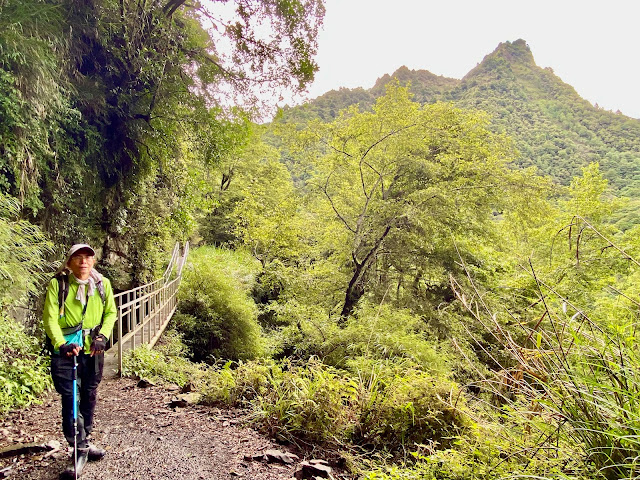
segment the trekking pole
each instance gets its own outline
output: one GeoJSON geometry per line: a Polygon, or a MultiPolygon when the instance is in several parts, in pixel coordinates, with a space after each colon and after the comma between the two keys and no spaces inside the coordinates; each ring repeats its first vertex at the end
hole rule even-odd
{"type": "Polygon", "coordinates": [[[78,432],[77,423],[77,358],[74,354],[73,359],[74,368],[73,366],[73,412],[74,434],[74,480],[77,480],[77,436],[78,432]]]}

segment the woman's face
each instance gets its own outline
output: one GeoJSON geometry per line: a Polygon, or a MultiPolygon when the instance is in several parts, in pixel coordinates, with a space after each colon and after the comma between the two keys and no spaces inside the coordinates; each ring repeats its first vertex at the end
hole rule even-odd
{"type": "Polygon", "coordinates": [[[80,251],[72,256],[67,264],[70,269],[76,278],[80,280],[87,280],[94,265],[95,261],[95,257],[89,253],[80,251]]]}

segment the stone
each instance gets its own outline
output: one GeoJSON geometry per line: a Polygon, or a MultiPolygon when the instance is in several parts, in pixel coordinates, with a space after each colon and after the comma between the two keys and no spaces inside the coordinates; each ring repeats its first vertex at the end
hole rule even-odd
{"type": "Polygon", "coordinates": [[[332,470],[328,465],[324,465],[321,463],[311,463],[307,461],[303,461],[297,466],[293,476],[298,480],[307,479],[312,479],[317,477],[322,478],[331,478],[331,474],[332,470]]]}
{"type": "Polygon", "coordinates": [[[0,449],[0,458],[4,458],[17,456],[34,453],[51,451],[56,449],[56,443],[59,449],[59,442],[52,441],[45,444],[37,443],[20,443],[4,447],[5,448],[0,449]]]}
{"type": "Polygon", "coordinates": [[[154,383],[147,379],[142,378],[138,381],[137,386],[139,388],[148,388],[155,385],[154,383]]]}
{"type": "Polygon", "coordinates": [[[288,452],[283,452],[279,450],[270,449],[264,452],[264,456],[267,462],[270,463],[278,462],[286,464],[292,464],[300,458],[296,455],[288,452]]]}
{"type": "Polygon", "coordinates": [[[180,394],[174,397],[170,402],[169,406],[172,408],[184,408],[190,405],[194,405],[198,403],[201,399],[201,395],[196,392],[191,392],[193,393],[180,394]]]}

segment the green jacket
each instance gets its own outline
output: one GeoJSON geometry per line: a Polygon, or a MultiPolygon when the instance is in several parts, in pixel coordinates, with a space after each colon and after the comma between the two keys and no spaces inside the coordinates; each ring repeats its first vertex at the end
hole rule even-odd
{"type": "MultiPolygon", "coordinates": [[[[76,298],[79,285],[73,275],[69,275],[69,291],[65,303],[65,315],[60,318],[58,300],[59,284],[57,279],[53,278],[47,288],[43,314],[43,321],[45,330],[56,350],[66,342],[61,329],[76,326],[81,322],[83,306],[76,298]]],[[[103,277],[102,282],[104,287],[105,297],[104,306],[97,288],[92,296],[88,298],[88,304],[83,323],[83,329],[90,329],[102,323],[100,333],[109,338],[114,326],[117,316],[117,312],[112,287],[109,280],[103,277]]],[[[90,352],[91,339],[87,334],[84,341],[84,352],[90,352]]]]}

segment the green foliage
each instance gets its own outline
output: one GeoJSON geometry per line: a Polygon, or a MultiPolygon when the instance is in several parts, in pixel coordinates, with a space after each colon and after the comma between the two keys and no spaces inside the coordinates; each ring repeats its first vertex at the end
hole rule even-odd
{"type": "Polygon", "coordinates": [[[0,416],[13,409],[25,407],[38,400],[41,394],[50,388],[51,382],[48,359],[40,354],[41,346],[35,336],[26,331],[22,324],[8,317],[5,313],[0,313],[0,337],[2,344],[0,351],[0,416]]]}
{"type": "Polygon", "coordinates": [[[572,87],[562,82],[550,68],[543,69],[537,66],[524,39],[501,44],[461,80],[439,77],[423,70],[415,71],[402,67],[392,74],[382,76],[371,90],[343,89],[330,92],[301,106],[286,110],[283,117],[300,124],[305,124],[314,118],[329,122],[336,118],[339,112],[352,105],[359,104],[362,110],[369,110],[377,98],[385,94],[385,85],[397,81],[409,87],[418,103],[427,104],[445,101],[466,109],[483,110],[491,115],[491,130],[508,134],[513,140],[518,151],[515,162],[520,167],[534,166],[560,184],[568,185],[572,178],[580,174],[580,169],[594,162],[600,162],[604,176],[622,196],[633,199],[637,197],[640,153],[640,121],[600,109],[581,98],[572,87]]]}
{"type": "Polygon", "coordinates": [[[190,364],[183,357],[185,347],[176,333],[169,333],[155,351],[143,346],[128,354],[124,364],[124,374],[183,385],[189,381],[200,390],[202,403],[250,408],[256,425],[277,438],[315,442],[327,447],[363,448],[398,455],[420,443],[428,442],[443,446],[451,445],[455,439],[470,433],[471,425],[465,415],[465,401],[451,382],[416,369],[408,362],[404,364],[391,361],[382,362],[372,359],[352,363],[349,372],[325,365],[313,358],[302,364],[286,361],[279,363],[268,360],[233,363],[228,361],[223,367],[190,364]]]}
{"type": "Polygon", "coordinates": [[[229,406],[237,406],[248,407],[250,403],[266,393],[270,387],[282,373],[280,367],[270,360],[241,362],[234,365],[233,362],[228,362],[221,368],[211,368],[207,377],[206,383],[202,388],[202,402],[208,404],[215,404],[229,406]]]}
{"type": "Polygon", "coordinates": [[[259,85],[265,90],[280,87],[304,88],[318,69],[313,60],[316,49],[315,35],[325,13],[322,1],[242,1],[229,10],[217,4],[188,4],[155,0],[149,2],[102,0],[81,4],[66,0],[53,5],[41,0],[7,1],[0,3],[0,170],[0,192],[19,198],[21,208],[59,244],[66,246],[82,240],[101,247],[102,265],[119,289],[147,282],[161,270],[165,254],[177,239],[185,240],[193,230],[198,209],[209,209],[212,188],[205,180],[209,169],[245,141],[247,114],[227,106],[230,95],[255,100],[250,88],[259,85]]]}
{"type": "Polygon", "coordinates": [[[282,330],[278,336],[282,343],[276,347],[281,356],[285,352],[288,357],[303,359],[316,356],[325,364],[352,370],[351,365],[357,365],[360,358],[366,358],[372,361],[407,361],[407,364],[417,366],[435,375],[443,375],[448,371],[447,356],[444,348],[436,346],[433,341],[426,338],[423,320],[406,310],[398,309],[386,304],[374,306],[363,301],[353,318],[349,320],[344,328],[340,328],[319,309],[290,302],[277,310],[278,322],[291,325],[282,330]]]}
{"type": "Polygon", "coordinates": [[[202,379],[206,370],[200,366],[189,361],[186,357],[189,353],[187,348],[184,344],[180,335],[175,330],[166,330],[155,349],[150,349],[147,343],[127,353],[123,359],[123,368],[122,375],[146,379],[155,382],[165,382],[177,384],[182,387],[187,383],[195,384],[202,379]]]}
{"type": "Polygon", "coordinates": [[[455,393],[446,382],[414,370],[376,368],[366,371],[359,371],[352,375],[326,366],[316,361],[311,360],[303,366],[289,366],[268,387],[266,393],[257,397],[252,403],[256,420],[262,427],[275,436],[286,439],[299,439],[331,445],[351,445],[396,455],[412,445],[433,440],[446,444],[457,435],[464,434],[468,425],[461,410],[462,403],[454,407],[449,396],[455,393]]]}
{"type": "Polygon", "coordinates": [[[389,291],[395,291],[397,300],[406,304],[415,296],[432,296],[436,305],[446,293],[447,273],[456,268],[457,255],[461,254],[475,261],[478,256],[473,247],[496,237],[498,224],[493,213],[508,210],[525,194],[544,194],[543,183],[526,173],[517,172],[508,168],[512,153],[507,139],[489,132],[486,117],[460,110],[446,104],[420,106],[412,101],[406,88],[390,85],[385,96],[379,97],[372,112],[361,112],[354,108],[345,111],[330,125],[315,124],[302,132],[299,141],[314,142],[307,155],[315,168],[308,182],[310,212],[321,232],[315,235],[315,257],[309,267],[317,270],[319,262],[331,263],[336,270],[324,300],[341,297],[340,323],[344,324],[360,299],[367,295],[381,301],[389,291]]]}
{"type": "Polygon", "coordinates": [[[359,419],[352,435],[356,444],[374,447],[379,450],[402,451],[420,444],[429,443],[440,448],[447,448],[453,445],[457,438],[469,432],[470,423],[464,412],[464,400],[460,399],[457,385],[414,368],[408,368],[399,362],[389,363],[376,361],[370,364],[367,369],[357,370],[358,380],[357,410],[359,419]]]}
{"type": "Polygon", "coordinates": [[[45,260],[46,255],[51,252],[51,244],[39,228],[29,222],[18,219],[19,206],[17,200],[0,194],[0,292],[0,307],[24,302],[29,294],[37,294],[45,276],[45,272],[50,271],[50,266],[45,260]]]}
{"type": "MultiPolygon", "coordinates": [[[[615,194],[638,197],[639,122],[593,108],[548,70],[538,69],[524,40],[502,44],[461,81],[403,68],[379,80],[372,90],[336,90],[301,108],[284,110],[273,126],[250,126],[248,113],[227,106],[230,98],[249,97],[252,86],[304,88],[314,73],[315,36],[324,11],[320,0],[249,0],[202,3],[98,0],[86,3],[0,0],[0,306],[9,308],[36,291],[51,248],[43,231],[61,248],[82,239],[100,247],[106,273],[121,287],[154,279],[175,239],[188,239],[198,227],[203,242],[238,250],[194,249],[183,278],[175,324],[181,334],[169,333],[157,349],[138,348],[125,359],[126,374],[200,387],[205,403],[251,408],[256,425],[280,439],[309,442],[348,450],[370,466],[365,478],[632,478],[637,476],[637,334],[638,234],[636,201],[618,202],[615,194]],[[569,188],[556,189],[533,173],[512,168],[533,165],[569,188]],[[406,463],[376,468],[372,458],[404,459],[406,463]],[[452,378],[481,388],[476,397],[469,396],[452,378]],[[204,18],[215,27],[207,32],[199,21],[204,18]],[[186,356],[214,365],[188,363],[186,356]],[[24,220],[27,215],[43,229],[24,220]]],[[[0,412],[29,404],[49,385],[44,362],[20,324],[0,316],[0,412]]]]}
{"type": "Polygon", "coordinates": [[[218,168],[219,189],[217,193],[217,204],[208,216],[204,219],[200,230],[206,242],[217,245],[245,245],[260,262],[265,266],[275,258],[285,259],[293,256],[300,251],[299,241],[304,227],[298,214],[299,196],[294,187],[289,171],[279,160],[279,152],[274,148],[263,143],[260,136],[264,129],[255,125],[246,145],[238,149],[236,154],[225,159],[218,168]]]}
{"type": "Polygon", "coordinates": [[[447,446],[458,436],[467,433],[470,425],[463,412],[464,402],[461,398],[456,406],[457,391],[453,384],[414,369],[406,369],[391,363],[382,366],[370,363],[365,370],[356,370],[353,375],[327,366],[311,358],[303,366],[286,362],[281,364],[248,362],[232,369],[229,364],[209,376],[203,391],[205,402],[214,403],[249,405],[256,425],[278,438],[320,443],[326,446],[359,447],[396,455],[416,444],[430,441],[447,446]]]}
{"type": "Polygon", "coordinates": [[[208,247],[201,247],[190,252],[189,261],[183,271],[183,278],[179,293],[180,303],[175,318],[176,329],[183,334],[185,342],[193,352],[193,358],[197,361],[204,361],[212,363],[219,359],[230,360],[249,359],[261,355],[264,350],[264,343],[261,337],[261,329],[257,322],[257,307],[249,295],[260,267],[246,254],[208,247]]]}
{"type": "Polygon", "coordinates": [[[548,458],[537,461],[527,458],[526,453],[513,451],[509,446],[494,438],[483,435],[471,441],[462,440],[457,442],[457,448],[436,451],[428,445],[423,445],[412,453],[413,461],[402,464],[382,467],[377,466],[364,473],[362,478],[366,480],[422,480],[427,479],[450,480],[493,480],[518,478],[544,480],[592,480],[602,478],[594,470],[584,466],[579,459],[571,456],[572,450],[563,451],[560,458],[548,458]]]}
{"type": "Polygon", "coordinates": [[[281,377],[276,379],[267,392],[255,401],[254,414],[258,423],[270,433],[278,438],[290,440],[298,438],[313,442],[323,443],[343,439],[351,421],[353,412],[350,406],[356,395],[355,385],[338,371],[323,365],[319,362],[311,360],[302,367],[294,367],[282,372],[281,377]]]}
{"type": "Polygon", "coordinates": [[[0,117],[2,121],[0,125],[0,192],[19,198],[21,206],[32,213],[41,209],[44,205],[38,182],[41,171],[54,153],[52,145],[62,138],[56,131],[61,114],[67,113],[69,107],[63,92],[66,85],[59,83],[60,63],[55,50],[65,51],[65,41],[62,35],[62,19],[59,8],[40,0],[15,1],[7,0],[0,3],[0,117]]]}
{"type": "MultiPolygon", "coordinates": [[[[552,220],[559,222],[575,211],[594,219],[593,223],[580,215],[574,215],[570,225],[569,250],[537,262],[533,256],[527,269],[521,271],[530,278],[526,301],[515,301],[508,307],[510,319],[503,318],[504,303],[494,304],[476,288],[475,292],[457,293],[472,319],[484,328],[492,346],[485,347],[489,342],[478,337],[473,340],[489,356],[493,350],[492,368],[503,369],[496,375],[479,374],[483,384],[509,406],[504,409],[512,427],[504,430],[523,450],[532,448],[527,432],[535,433],[538,451],[560,444],[566,449],[582,451],[585,462],[594,468],[595,476],[607,478],[633,478],[637,471],[637,418],[640,414],[636,400],[639,360],[636,354],[638,303],[628,281],[636,282],[640,265],[630,254],[637,251],[637,241],[626,235],[622,236],[610,225],[598,225],[607,215],[614,203],[605,197],[604,181],[595,165],[584,169],[584,176],[572,182],[571,199],[562,205],[567,209],[552,220]]],[[[558,230],[552,223],[548,229],[558,230]]]]}

